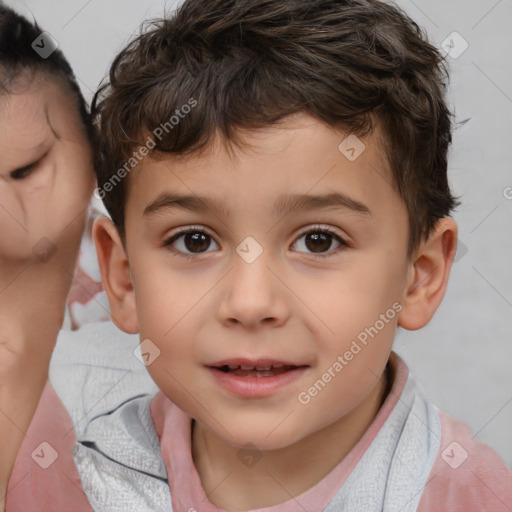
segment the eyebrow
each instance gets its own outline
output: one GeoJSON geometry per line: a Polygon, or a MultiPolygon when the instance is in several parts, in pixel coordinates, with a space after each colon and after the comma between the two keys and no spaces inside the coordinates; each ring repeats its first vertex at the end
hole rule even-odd
{"type": "MultiPolygon", "coordinates": [[[[288,195],[283,195],[279,197],[275,204],[274,209],[275,213],[282,216],[297,210],[311,210],[327,208],[338,208],[347,209],[364,216],[372,217],[369,207],[343,193],[338,192],[334,192],[324,195],[310,195],[306,194],[288,195]]],[[[162,193],[159,197],[146,206],[143,213],[143,217],[148,217],[158,213],[178,208],[194,212],[204,212],[207,210],[211,210],[221,215],[228,217],[231,212],[224,203],[213,198],[190,195],[183,195],[167,193],[162,193]]]]}

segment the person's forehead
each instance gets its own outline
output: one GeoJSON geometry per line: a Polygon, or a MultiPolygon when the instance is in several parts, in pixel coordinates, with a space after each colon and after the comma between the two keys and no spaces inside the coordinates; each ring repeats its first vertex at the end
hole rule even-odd
{"type": "Polygon", "coordinates": [[[77,131],[75,127],[79,126],[79,113],[60,80],[35,75],[30,80],[26,77],[15,85],[9,93],[0,95],[0,149],[2,153],[2,160],[0,166],[2,171],[11,171],[20,166],[27,165],[34,159],[38,158],[57,141],[63,138],[77,140],[77,131]]]}
{"type": "Polygon", "coordinates": [[[23,90],[0,95],[0,127],[12,126],[12,124],[28,124],[32,122],[40,124],[44,119],[44,107],[47,102],[43,91],[35,87],[31,87],[23,90]]]}
{"type": "Polygon", "coordinates": [[[34,88],[20,93],[9,94],[0,96],[0,147],[3,153],[3,163],[9,160],[11,156],[28,151],[37,151],[46,145],[48,137],[52,136],[50,127],[48,123],[48,113],[44,93],[34,88]]]}
{"type": "Polygon", "coordinates": [[[209,210],[227,216],[231,215],[232,206],[238,204],[237,192],[263,190],[259,198],[265,197],[265,203],[260,205],[261,210],[272,207],[275,214],[282,215],[287,212],[325,208],[344,208],[346,212],[360,217],[372,215],[372,194],[359,194],[363,188],[382,186],[390,187],[391,176],[377,136],[364,138],[368,153],[357,162],[349,162],[339,147],[348,135],[325,125],[309,117],[303,117],[276,128],[271,127],[244,134],[251,146],[236,152],[234,159],[218,140],[200,153],[185,156],[153,159],[148,157],[135,167],[128,181],[131,191],[126,190],[126,201],[133,190],[139,197],[138,210],[143,209],[142,215],[150,216],[159,211],[165,213],[177,208],[197,212],[209,210]],[[244,160],[249,162],[244,172],[244,160]]]}

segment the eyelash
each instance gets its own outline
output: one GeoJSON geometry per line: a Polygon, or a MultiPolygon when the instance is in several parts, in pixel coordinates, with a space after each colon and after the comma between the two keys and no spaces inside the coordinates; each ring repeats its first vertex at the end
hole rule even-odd
{"type": "MultiPolygon", "coordinates": [[[[303,231],[298,234],[297,240],[310,233],[325,233],[331,236],[340,243],[341,246],[324,254],[320,253],[310,253],[315,258],[323,259],[331,256],[343,248],[349,248],[350,246],[345,240],[332,230],[327,227],[319,225],[314,225],[303,231]]],[[[170,246],[177,240],[184,235],[191,233],[201,233],[206,235],[213,239],[213,237],[200,226],[192,226],[183,228],[163,242],[161,247],[171,247],[171,249],[174,253],[174,256],[184,257],[190,260],[194,260],[203,253],[190,254],[181,252],[174,249],[170,246]]]]}
{"type": "Polygon", "coordinates": [[[22,180],[26,178],[31,175],[35,168],[37,164],[37,162],[28,165],[22,168],[16,169],[17,170],[11,172],[10,175],[11,179],[16,180],[22,180]]]}
{"type": "Polygon", "coordinates": [[[20,181],[25,179],[32,175],[33,173],[39,166],[46,157],[50,150],[47,150],[42,156],[35,161],[23,167],[16,169],[10,173],[10,178],[16,181],[20,181]]]}

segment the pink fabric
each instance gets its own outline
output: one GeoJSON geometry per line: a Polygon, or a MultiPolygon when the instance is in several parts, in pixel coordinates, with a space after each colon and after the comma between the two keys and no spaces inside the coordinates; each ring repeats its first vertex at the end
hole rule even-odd
{"type": "Polygon", "coordinates": [[[24,439],[9,481],[6,502],[6,512],[50,511],[55,512],[91,512],[92,508],[82,490],[80,479],[72,458],[73,447],[76,439],[71,420],[64,406],[48,380],[34,416],[24,439]]]}
{"type": "Polygon", "coordinates": [[[482,443],[475,439],[469,426],[441,411],[440,412],[442,431],[441,448],[430,474],[419,504],[418,512],[430,512],[434,511],[453,512],[478,512],[476,511],[508,512],[512,511],[512,471],[508,469],[503,460],[487,445],[482,443]]]}
{"type": "MultiPolygon", "coordinates": [[[[174,512],[185,512],[195,509],[201,512],[224,512],[209,501],[205,493],[191,455],[191,417],[165,397],[160,391],[151,402],[151,413],[161,444],[162,456],[167,468],[174,512]]],[[[324,478],[313,487],[299,496],[279,505],[257,509],[251,512],[287,512],[301,508],[310,512],[320,512],[325,509],[352,471],[375,437],[397,402],[405,385],[409,372],[405,363],[396,353],[392,352],[389,359],[394,377],[391,391],[371,424],[359,441],[341,462],[324,478]]]]}

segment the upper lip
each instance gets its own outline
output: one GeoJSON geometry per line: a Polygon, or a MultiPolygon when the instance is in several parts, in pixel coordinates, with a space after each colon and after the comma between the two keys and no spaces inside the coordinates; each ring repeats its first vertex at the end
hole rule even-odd
{"type": "Polygon", "coordinates": [[[211,367],[234,366],[241,366],[253,368],[264,368],[284,366],[307,366],[302,364],[288,361],[269,358],[248,359],[246,358],[230,358],[228,359],[224,359],[217,362],[212,363],[205,365],[211,367]]]}

